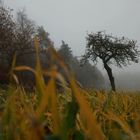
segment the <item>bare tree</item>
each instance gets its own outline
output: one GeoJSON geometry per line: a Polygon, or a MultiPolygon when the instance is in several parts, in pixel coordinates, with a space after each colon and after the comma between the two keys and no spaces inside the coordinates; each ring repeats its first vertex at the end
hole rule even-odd
{"type": "Polygon", "coordinates": [[[136,41],[128,39],[123,37],[121,38],[113,37],[112,35],[108,35],[104,32],[96,32],[98,33],[94,33],[88,34],[87,38],[87,42],[85,54],[84,53],[82,60],[82,64],[84,61],[84,63],[89,59],[90,59],[95,63],[97,63],[99,57],[102,61],[105,69],[106,69],[110,82],[113,91],[117,90],[116,89],[115,86],[115,82],[110,64],[115,64],[119,67],[126,66],[132,62],[133,62],[137,63],[138,61],[139,52],[138,47],[136,44],[136,41]]]}
{"type": "Polygon", "coordinates": [[[5,58],[7,61],[7,63],[10,63],[11,61],[11,59],[13,56],[15,49],[14,50],[15,44],[15,24],[12,18],[11,11],[11,9],[7,8],[7,9],[2,6],[4,5],[0,5],[0,57],[1,59],[5,58]]]}
{"type": "Polygon", "coordinates": [[[36,32],[36,30],[35,23],[27,17],[27,16],[24,9],[23,10],[19,10],[17,13],[16,29],[17,44],[19,52],[21,49],[22,53],[26,53],[23,51],[30,51],[28,50],[33,49],[33,38],[36,32]]]}

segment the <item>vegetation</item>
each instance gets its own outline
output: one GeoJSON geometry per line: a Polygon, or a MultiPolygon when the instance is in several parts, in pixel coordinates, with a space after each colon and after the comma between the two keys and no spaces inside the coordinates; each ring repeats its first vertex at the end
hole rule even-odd
{"type": "MultiPolygon", "coordinates": [[[[27,66],[15,66],[15,59],[13,62],[12,72],[14,83],[12,82],[6,90],[0,89],[0,102],[1,106],[0,111],[0,140],[9,140],[13,139],[26,140],[59,140],[106,140],[104,139],[113,140],[138,140],[140,137],[140,97],[139,93],[129,93],[121,92],[117,94],[113,92],[108,94],[102,91],[85,91],[78,86],[75,81],[72,74],[70,73],[62,60],[53,48],[50,48],[51,55],[53,59],[52,64],[50,70],[42,71],[40,64],[38,53],[37,52],[37,60],[36,67],[37,68],[33,69],[27,66]],[[35,91],[31,93],[25,92],[24,88],[18,84],[18,78],[15,74],[16,71],[22,71],[27,70],[33,72],[36,78],[36,87],[35,91]],[[70,86],[69,88],[67,87],[63,76],[57,71],[55,61],[53,60],[58,60],[59,66],[63,68],[69,80],[70,86]],[[64,90],[63,93],[56,89],[55,80],[58,79],[62,82],[64,90]],[[43,74],[46,75],[50,75],[50,79],[46,85],[43,78],[43,74]]],[[[38,42],[35,38],[36,50],[38,52],[38,42]]]]}
{"type": "MultiPolygon", "coordinates": [[[[15,54],[17,59],[16,64],[19,65],[24,65],[29,66],[33,68],[35,68],[36,59],[35,56],[36,53],[34,47],[33,39],[36,34],[40,44],[39,49],[39,53],[41,62],[41,66],[44,70],[45,69],[49,68],[50,62],[50,56],[49,51],[47,54],[46,52],[46,48],[53,47],[55,46],[49,36],[49,33],[45,31],[45,30],[42,26],[38,26],[31,20],[30,20],[26,14],[24,9],[18,11],[15,20],[10,9],[1,5],[0,8],[0,19],[1,23],[0,28],[0,77],[0,83],[8,83],[9,81],[9,74],[13,58],[15,54]]],[[[85,88],[104,88],[104,79],[101,73],[96,67],[91,65],[90,63],[86,64],[83,68],[80,67],[80,63],[78,59],[73,55],[70,47],[63,41],[62,40],[62,44],[58,50],[58,52],[62,57],[67,65],[73,72],[78,82],[85,88]],[[83,74],[85,71],[89,71],[87,75],[83,74]]],[[[18,73],[19,81],[24,87],[29,88],[28,89],[33,87],[35,82],[34,77],[32,73],[27,71],[21,71],[23,72],[18,73]]],[[[63,73],[63,69],[59,68],[59,72],[63,73]]],[[[48,77],[45,77],[45,81],[47,82],[48,77]]]]}
{"type": "Polygon", "coordinates": [[[72,70],[76,79],[80,84],[82,87],[90,89],[96,88],[97,89],[104,89],[105,87],[105,82],[104,78],[102,74],[97,68],[98,67],[96,67],[92,65],[88,62],[83,66],[81,66],[80,59],[79,61],[77,57],[73,55],[71,48],[63,41],[62,40],[62,44],[58,50],[58,52],[63,59],[65,63],[67,66],[68,67],[72,70]]]}
{"type": "Polygon", "coordinates": [[[85,55],[83,55],[82,61],[86,62],[89,58],[90,59],[94,62],[97,63],[99,57],[102,61],[105,69],[106,69],[110,82],[112,89],[113,90],[115,91],[116,90],[115,85],[115,83],[113,75],[112,70],[109,65],[115,63],[118,67],[126,66],[132,62],[138,63],[139,52],[138,47],[136,44],[136,41],[127,39],[127,38],[122,37],[122,38],[113,37],[113,36],[105,34],[105,32],[96,32],[98,33],[94,33],[88,34],[87,39],[87,44],[86,48],[85,55]]]}
{"type": "MultiPolygon", "coordinates": [[[[97,86],[101,83],[103,79],[102,75],[97,68],[88,62],[82,67],[80,67],[80,61],[73,55],[69,46],[63,40],[61,46],[57,52],[55,49],[53,43],[49,37],[49,33],[47,33],[43,27],[36,27],[33,21],[31,21],[23,11],[18,11],[16,22],[13,18],[10,10],[0,5],[0,140],[140,140],[140,93],[117,92],[112,91],[108,92],[97,90],[93,90],[94,81],[96,81],[97,86]],[[80,84],[81,82],[84,87],[83,88],[80,84]],[[29,87],[28,89],[25,84],[29,87]]],[[[126,64],[125,60],[129,61],[137,61],[137,56],[138,52],[135,48],[135,42],[129,41],[124,43],[125,39],[113,41],[114,38],[105,35],[104,39],[102,34],[98,33],[97,39],[101,37],[96,43],[90,42],[86,55],[84,56],[84,60],[86,60],[92,56],[93,60],[97,60],[97,57],[104,54],[104,49],[106,49],[106,45],[110,44],[108,47],[109,51],[107,58],[105,56],[105,65],[111,69],[108,65],[114,57],[117,64],[121,66],[126,64]],[[92,48],[97,47],[102,39],[106,42],[109,42],[104,46],[100,45],[100,49],[97,51],[99,56],[93,56],[93,50],[90,50],[90,45],[94,45],[92,48]],[[121,54],[120,56],[116,51],[116,46],[121,54]],[[110,47],[113,43],[113,48],[110,47]]],[[[113,90],[115,90],[115,83],[114,86],[113,90]]]]}

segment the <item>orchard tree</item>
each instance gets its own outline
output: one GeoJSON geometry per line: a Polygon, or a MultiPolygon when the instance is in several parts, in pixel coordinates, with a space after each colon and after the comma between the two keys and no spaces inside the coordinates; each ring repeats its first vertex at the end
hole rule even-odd
{"type": "Polygon", "coordinates": [[[96,32],[98,33],[94,33],[88,34],[86,38],[87,42],[85,53],[82,57],[82,58],[81,62],[84,63],[88,61],[89,59],[96,63],[98,62],[98,58],[102,60],[105,69],[106,69],[110,82],[113,91],[117,90],[116,89],[115,86],[115,82],[112,71],[111,64],[114,64],[119,67],[126,66],[132,62],[138,63],[139,52],[138,47],[136,44],[136,41],[128,39],[123,37],[121,38],[113,37],[112,35],[108,35],[104,32],[96,32]]]}

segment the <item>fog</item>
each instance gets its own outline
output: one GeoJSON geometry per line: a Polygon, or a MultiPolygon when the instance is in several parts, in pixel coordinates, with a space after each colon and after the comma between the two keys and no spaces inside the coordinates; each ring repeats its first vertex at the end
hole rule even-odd
{"type": "MultiPolygon", "coordinates": [[[[79,56],[84,53],[86,43],[85,39],[87,32],[94,32],[104,30],[108,33],[119,37],[124,36],[138,41],[137,45],[140,45],[140,15],[139,17],[140,9],[140,0],[38,0],[23,0],[25,1],[17,0],[4,0],[4,3],[12,8],[16,11],[19,9],[24,7],[29,17],[35,21],[39,25],[43,25],[50,34],[51,39],[54,41],[56,47],[60,47],[61,40],[63,40],[69,44],[73,51],[74,55],[79,56]]],[[[137,75],[140,75],[140,63],[136,64],[133,64],[129,66],[122,69],[112,66],[114,73],[118,83],[122,82],[125,83],[128,81],[128,85],[123,85],[128,87],[136,83],[139,83],[136,87],[140,87],[140,82],[136,82],[137,75]],[[129,82],[129,80],[130,79],[133,81],[129,82]],[[127,81],[123,81],[124,78],[127,81]]],[[[102,73],[106,76],[106,73],[100,61],[97,66],[102,73]]],[[[117,86],[120,87],[120,85],[117,86]]]]}
{"type": "Polygon", "coordinates": [[[133,91],[138,90],[140,90],[140,74],[138,73],[131,73],[127,72],[129,73],[119,74],[121,75],[116,75],[116,84],[117,88],[123,90],[123,89],[128,90],[135,90],[133,91]]]}

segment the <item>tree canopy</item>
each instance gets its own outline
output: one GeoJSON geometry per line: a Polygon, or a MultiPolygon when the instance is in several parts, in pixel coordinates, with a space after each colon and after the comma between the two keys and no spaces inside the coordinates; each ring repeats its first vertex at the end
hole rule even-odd
{"type": "Polygon", "coordinates": [[[67,43],[65,43],[62,39],[62,43],[58,51],[58,52],[63,58],[66,64],[70,64],[73,57],[72,51],[70,47],[69,47],[67,43]]]}
{"type": "Polygon", "coordinates": [[[43,26],[39,26],[37,29],[37,34],[41,49],[44,50],[48,47],[53,47],[54,45],[50,38],[49,37],[49,33],[45,31],[44,27],[43,26]]]}
{"type": "Polygon", "coordinates": [[[136,44],[136,41],[123,37],[120,38],[109,35],[104,32],[96,32],[98,33],[94,33],[88,34],[86,38],[87,42],[86,49],[85,53],[82,58],[82,64],[84,61],[84,63],[89,59],[90,59],[95,63],[97,63],[99,58],[101,59],[109,77],[110,82],[111,84],[112,90],[115,90],[115,85],[114,78],[112,73],[112,69],[110,68],[110,64],[114,64],[119,67],[126,66],[132,62],[133,62],[137,63],[138,61],[139,52],[138,47],[136,44]]]}
{"type": "MultiPolygon", "coordinates": [[[[12,10],[1,3],[0,2],[0,84],[2,80],[1,79],[7,79],[4,81],[8,81],[7,76],[8,78],[9,74],[14,55],[16,54],[16,64],[19,65],[27,65],[31,67],[33,67],[35,64],[35,54],[34,39],[33,39],[35,35],[37,36],[40,43],[40,59],[43,61],[44,54],[45,50],[42,50],[41,45],[50,46],[50,44],[53,45],[53,43],[49,37],[48,36],[49,34],[45,31],[43,27],[41,28],[36,25],[26,14],[24,9],[18,11],[16,16],[15,18],[12,14],[12,10]],[[40,31],[38,30],[36,29],[40,29],[40,31]],[[42,35],[41,33],[42,30],[42,35]]],[[[28,80],[26,78],[22,78],[24,79],[28,80]]],[[[24,73],[26,72],[21,72],[24,73]]],[[[23,75],[25,74],[20,74],[23,75]]]]}

